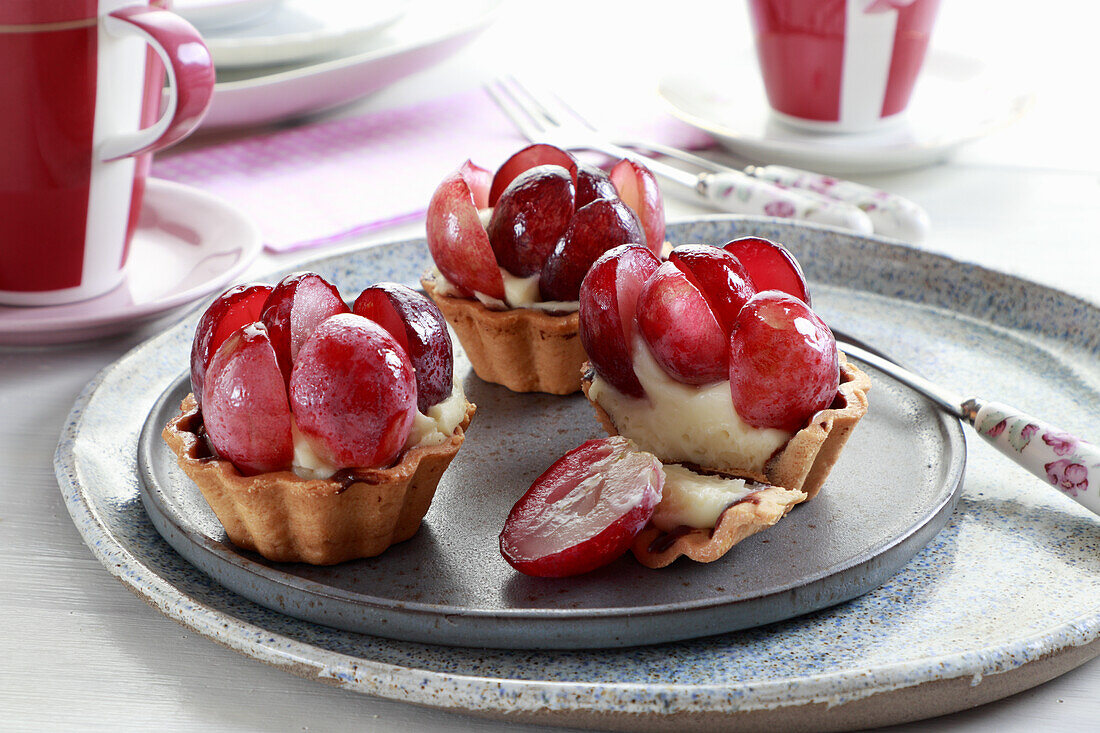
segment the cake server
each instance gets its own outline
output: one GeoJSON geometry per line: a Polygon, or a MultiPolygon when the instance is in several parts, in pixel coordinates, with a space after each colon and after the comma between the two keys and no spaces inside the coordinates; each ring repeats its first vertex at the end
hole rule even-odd
{"type": "Polygon", "coordinates": [[[958,395],[900,366],[876,350],[841,332],[833,331],[838,346],[845,354],[875,368],[927,397],[941,409],[973,427],[978,434],[1001,452],[1044,481],[1095,513],[1100,514],[1100,446],[1090,443],[1006,404],[958,395]]]}

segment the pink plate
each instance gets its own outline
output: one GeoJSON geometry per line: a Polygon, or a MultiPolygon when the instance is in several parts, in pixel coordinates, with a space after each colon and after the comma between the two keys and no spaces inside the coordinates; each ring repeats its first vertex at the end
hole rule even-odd
{"type": "Polygon", "coordinates": [[[206,192],[176,183],[149,178],[142,212],[135,232],[125,278],[119,287],[97,298],[72,304],[36,307],[0,307],[0,345],[37,345],[81,341],[122,332],[209,294],[238,277],[263,248],[260,233],[254,224],[240,213],[206,192]]]}

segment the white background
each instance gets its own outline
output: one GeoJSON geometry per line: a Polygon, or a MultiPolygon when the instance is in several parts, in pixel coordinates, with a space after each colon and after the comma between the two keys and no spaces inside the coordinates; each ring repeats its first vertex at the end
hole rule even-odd
{"type": "MultiPolygon", "coordinates": [[[[0,498],[0,730],[275,730],[504,731],[510,726],[375,699],[306,681],[226,650],[170,621],[115,581],[84,546],[65,509],[53,475],[52,454],[64,420],[77,393],[98,370],[165,325],[160,324],[129,335],[90,344],[42,349],[0,349],[0,465],[5,470],[0,498]]],[[[861,179],[915,199],[927,208],[934,224],[925,248],[1036,279],[1100,303],[1094,287],[1100,273],[1100,149],[1094,135],[1098,12],[1090,1],[1052,3],[944,0],[934,44],[969,51],[1020,69],[1010,78],[1036,87],[1036,107],[1019,123],[963,150],[951,163],[917,171],[861,179]]],[[[604,2],[563,0],[551,3],[513,2],[493,28],[446,64],[394,86],[359,105],[358,111],[390,107],[480,84],[503,72],[536,72],[565,89],[606,85],[608,94],[649,93],[663,69],[688,62],[704,47],[744,54],[750,45],[743,2],[604,2]]],[[[1003,701],[936,720],[899,726],[898,731],[1095,731],[1100,715],[1100,659],[1058,679],[1003,701]]],[[[670,217],[705,212],[684,199],[669,198],[670,217]]],[[[406,226],[372,236],[371,241],[419,234],[419,226],[406,226]]],[[[294,260],[263,256],[249,276],[294,260]]]]}

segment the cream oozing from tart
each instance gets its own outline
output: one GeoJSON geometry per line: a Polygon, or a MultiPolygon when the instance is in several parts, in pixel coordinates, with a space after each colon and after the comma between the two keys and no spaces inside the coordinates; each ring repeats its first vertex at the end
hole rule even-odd
{"type": "MultiPolygon", "coordinates": [[[[463,389],[456,379],[450,396],[438,403],[428,408],[427,414],[417,411],[411,431],[403,450],[406,451],[412,448],[439,445],[450,439],[465,417],[468,405],[463,389]]],[[[294,454],[292,462],[292,470],[297,476],[307,479],[329,479],[341,468],[331,464],[315,452],[308,439],[298,430],[292,419],[294,454]]]]}
{"type": "MultiPolygon", "coordinates": [[[[542,301],[540,298],[538,274],[521,278],[510,273],[503,268],[499,268],[504,283],[505,299],[502,300],[477,291],[473,293],[476,299],[491,310],[505,310],[515,308],[528,308],[557,313],[576,312],[579,308],[579,301],[542,301]]],[[[442,275],[438,268],[433,268],[430,274],[436,284],[436,289],[440,294],[452,297],[465,297],[459,289],[442,275]]]]}
{"type": "Polygon", "coordinates": [[[633,364],[635,372],[646,393],[646,397],[636,398],[623,394],[597,374],[589,388],[589,395],[610,417],[619,433],[633,440],[641,449],[653,453],[665,463],[689,463],[720,472],[761,474],[769,458],[790,440],[792,433],[772,428],[755,428],[744,422],[737,414],[732,403],[729,381],[699,386],[680,383],[667,375],[654,359],[642,338],[636,335],[633,347],[633,364]]]}
{"type": "Polygon", "coordinates": [[[705,475],[697,473],[679,464],[664,464],[665,481],[661,500],[650,520],[652,524],[662,531],[670,532],[682,526],[705,529],[714,527],[723,511],[731,505],[755,492],[761,487],[742,479],[716,475],[705,475]]]}

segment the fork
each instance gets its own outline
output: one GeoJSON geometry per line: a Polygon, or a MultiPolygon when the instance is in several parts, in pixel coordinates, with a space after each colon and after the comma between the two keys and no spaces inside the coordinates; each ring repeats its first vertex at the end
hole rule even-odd
{"type": "MultiPolygon", "coordinates": [[[[615,157],[631,159],[647,167],[657,176],[686,188],[711,205],[735,213],[794,218],[869,234],[873,232],[873,225],[866,213],[855,206],[806,191],[788,189],[729,168],[717,169],[717,164],[708,163],[708,171],[692,173],[609,141],[594,130],[578,122],[579,117],[566,111],[563,104],[537,98],[514,78],[499,79],[485,87],[488,94],[525,137],[532,142],[551,144],[563,149],[594,151],[615,157]],[[549,108],[557,106],[557,114],[549,108]]],[[[681,159],[697,158],[687,153],[676,155],[681,159]]]]}
{"type": "Polygon", "coordinates": [[[838,347],[848,355],[881,371],[929,398],[939,409],[967,423],[985,440],[1007,457],[1096,514],[1100,513],[1100,445],[1093,444],[1007,404],[959,395],[908,370],[872,347],[847,334],[834,329],[838,347]]]}

